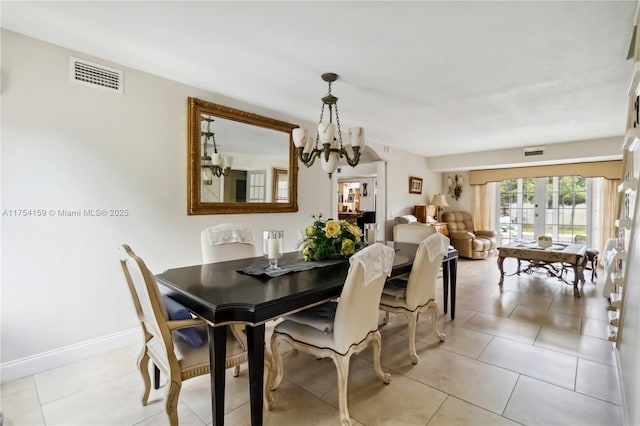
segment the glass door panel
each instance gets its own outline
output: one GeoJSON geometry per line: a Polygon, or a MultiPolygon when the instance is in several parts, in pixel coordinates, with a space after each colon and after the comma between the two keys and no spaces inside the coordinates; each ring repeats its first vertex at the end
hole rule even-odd
{"type": "Polygon", "coordinates": [[[577,176],[566,176],[564,177],[527,178],[505,180],[501,182],[499,194],[500,200],[499,218],[500,228],[500,244],[505,244],[517,240],[534,240],[540,235],[551,235],[554,242],[565,243],[572,243],[576,238],[588,240],[587,232],[590,215],[587,201],[588,193],[587,179],[577,176]]]}

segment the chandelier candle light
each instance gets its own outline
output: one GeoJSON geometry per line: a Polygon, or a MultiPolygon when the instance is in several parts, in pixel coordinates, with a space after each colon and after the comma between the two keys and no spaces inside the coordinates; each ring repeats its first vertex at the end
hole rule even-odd
{"type": "Polygon", "coordinates": [[[361,151],[364,147],[364,128],[358,127],[348,129],[349,139],[353,152],[352,158],[343,144],[337,103],[338,98],[331,94],[331,84],[338,79],[338,75],[334,73],[324,73],[321,78],[328,83],[328,94],[322,98],[322,104],[318,129],[314,144],[312,137],[308,134],[307,129],[299,128],[294,129],[292,134],[299,160],[309,168],[319,156],[323,170],[330,176],[336,171],[339,159],[344,157],[349,165],[354,167],[359,163],[361,151]],[[325,105],[329,107],[329,122],[324,122],[325,105]],[[335,109],[335,124],[332,122],[335,109]],[[322,147],[318,148],[321,143],[322,147]]]}
{"type": "Polygon", "coordinates": [[[211,129],[211,123],[215,120],[210,116],[202,115],[202,123],[206,122],[206,130],[201,131],[202,136],[204,136],[203,149],[203,154],[201,158],[201,166],[203,170],[203,180],[206,185],[211,185],[213,181],[213,177],[228,176],[230,172],[233,161],[233,156],[223,156],[218,153],[214,133],[211,129]],[[212,140],[214,152],[209,157],[207,150],[207,145],[210,139],[212,140]]]}

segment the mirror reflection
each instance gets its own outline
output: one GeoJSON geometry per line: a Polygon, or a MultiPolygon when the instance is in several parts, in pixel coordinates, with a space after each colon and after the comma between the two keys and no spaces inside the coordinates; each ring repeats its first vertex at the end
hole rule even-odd
{"type": "Polygon", "coordinates": [[[189,98],[189,192],[189,214],[246,213],[297,211],[297,164],[291,138],[292,129],[298,126],[192,98],[189,98]]]}
{"type": "Polygon", "coordinates": [[[202,146],[201,167],[202,171],[201,202],[248,202],[252,203],[265,202],[288,202],[289,197],[288,178],[288,136],[284,133],[223,119],[207,114],[202,114],[201,142],[202,146]]]}

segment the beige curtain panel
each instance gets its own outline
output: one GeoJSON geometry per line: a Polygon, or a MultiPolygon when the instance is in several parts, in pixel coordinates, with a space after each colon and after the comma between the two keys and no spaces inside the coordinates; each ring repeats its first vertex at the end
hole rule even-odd
{"type": "Polygon", "coordinates": [[[496,212],[496,203],[495,205],[497,183],[487,183],[489,184],[478,185],[474,185],[474,204],[472,213],[474,224],[476,229],[485,230],[492,230],[494,227],[496,212]]]}

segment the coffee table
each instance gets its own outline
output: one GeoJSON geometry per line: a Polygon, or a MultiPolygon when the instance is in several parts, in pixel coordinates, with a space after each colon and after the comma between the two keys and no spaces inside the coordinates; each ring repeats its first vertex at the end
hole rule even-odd
{"type": "Polygon", "coordinates": [[[556,243],[547,248],[541,247],[535,241],[519,241],[498,247],[498,266],[500,273],[499,287],[503,285],[504,277],[524,273],[532,274],[537,271],[544,271],[547,275],[574,286],[574,296],[580,297],[578,282],[585,282],[583,272],[587,259],[585,254],[586,246],[582,244],[562,244],[556,243]],[[517,271],[512,274],[505,274],[503,265],[504,260],[509,257],[517,259],[518,263],[517,271]],[[574,275],[573,282],[569,282],[565,277],[564,273],[567,268],[573,269],[574,275]],[[523,269],[521,262],[526,262],[523,269]]]}

